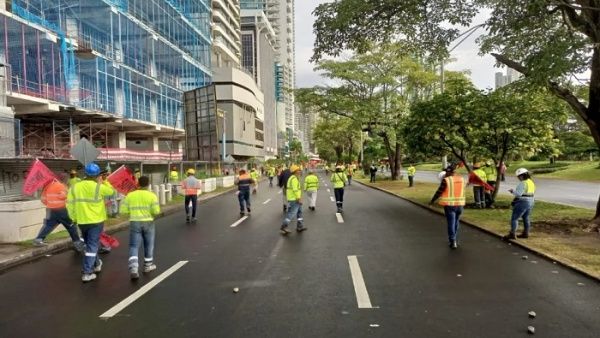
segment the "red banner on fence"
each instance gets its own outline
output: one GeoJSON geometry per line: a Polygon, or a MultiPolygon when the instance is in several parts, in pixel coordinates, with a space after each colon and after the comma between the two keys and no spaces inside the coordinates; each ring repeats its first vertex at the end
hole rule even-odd
{"type": "Polygon", "coordinates": [[[133,190],[137,189],[137,183],[132,172],[126,166],[122,166],[112,173],[107,179],[116,190],[122,194],[126,194],[133,190]]]}
{"type": "Polygon", "coordinates": [[[33,195],[35,191],[43,187],[50,182],[57,178],[52,171],[40,161],[36,159],[29,170],[24,182],[22,191],[26,195],[33,195]]]}

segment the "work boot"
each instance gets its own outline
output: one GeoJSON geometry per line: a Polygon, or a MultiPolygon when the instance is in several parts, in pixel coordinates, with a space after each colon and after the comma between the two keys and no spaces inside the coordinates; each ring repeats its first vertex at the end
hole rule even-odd
{"type": "Polygon", "coordinates": [[[192,219],[192,222],[196,222],[197,220],[196,216],[195,218],[194,216],[192,219]]]}
{"type": "Polygon", "coordinates": [[[457,241],[452,241],[450,244],[450,248],[453,249],[457,249],[458,247],[457,241]]]}
{"type": "Polygon", "coordinates": [[[518,235],[517,234],[517,238],[523,239],[527,239],[529,236],[527,232],[524,232],[522,233],[518,235]]]}
{"type": "Polygon", "coordinates": [[[98,259],[97,263],[94,268],[94,273],[99,273],[101,272],[103,263],[102,260],[98,259]]]}
{"type": "Polygon", "coordinates": [[[245,212],[244,211],[240,211],[240,217],[241,217],[245,216],[245,212]]]}
{"type": "Polygon", "coordinates": [[[299,227],[295,230],[299,233],[300,233],[307,230],[307,227],[303,226],[301,227],[299,227]]]}
{"type": "Polygon", "coordinates": [[[32,241],[33,246],[39,247],[44,246],[45,246],[48,244],[41,239],[39,239],[37,238],[32,241]]]}
{"type": "Polygon", "coordinates": [[[287,211],[287,207],[285,204],[283,207],[283,212],[285,213],[287,211]]]}
{"type": "Polygon", "coordinates": [[[289,234],[290,233],[292,232],[287,228],[288,227],[282,226],[280,230],[281,234],[285,236],[289,234]]]}
{"type": "Polygon", "coordinates": [[[505,236],[503,236],[503,239],[506,240],[516,239],[518,237],[516,237],[514,232],[509,232],[509,234],[505,236]]]}
{"type": "Polygon", "coordinates": [[[190,223],[190,216],[186,215],[186,223],[190,223]]]}
{"type": "Polygon", "coordinates": [[[156,269],[157,268],[155,264],[151,263],[152,264],[145,264],[144,267],[143,272],[146,273],[150,272],[156,269]]]}
{"type": "Polygon", "coordinates": [[[83,274],[81,279],[83,283],[85,283],[89,282],[97,278],[96,274],[92,273],[90,274],[83,274]]]}
{"type": "Polygon", "coordinates": [[[138,269],[136,268],[130,268],[129,271],[130,275],[130,279],[133,280],[137,280],[139,277],[138,269]]]}
{"type": "Polygon", "coordinates": [[[247,214],[250,215],[251,213],[251,209],[249,208],[247,208],[247,214]]]}

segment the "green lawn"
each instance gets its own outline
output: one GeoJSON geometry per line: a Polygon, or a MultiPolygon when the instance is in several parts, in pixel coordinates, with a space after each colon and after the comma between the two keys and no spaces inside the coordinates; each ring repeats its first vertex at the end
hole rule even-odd
{"type": "MultiPolygon", "coordinates": [[[[597,162],[592,162],[558,161],[551,165],[548,161],[520,161],[518,162],[510,162],[507,173],[510,176],[514,175],[514,171],[518,168],[523,167],[533,171],[535,177],[581,181],[596,182],[600,182],[600,164],[597,162]]],[[[442,170],[441,163],[425,163],[416,165],[417,170],[430,171],[434,171],[438,172],[442,170]]],[[[464,168],[458,171],[464,173],[464,168]]]]}
{"type": "MultiPolygon", "coordinates": [[[[532,229],[531,238],[521,241],[531,248],[555,258],[563,262],[577,267],[591,274],[600,278],[600,237],[597,232],[588,231],[589,222],[595,211],[586,209],[538,201],[533,209],[532,229]]],[[[464,212],[463,219],[476,224],[499,235],[503,235],[508,232],[511,213],[509,196],[499,196],[496,209],[472,209],[467,207],[464,212]]],[[[436,184],[417,182],[414,188],[408,188],[406,182],[392,181],[381,181],[373,185],[424,205],[428,204],[437,187],[436,184]]],[[[472,189],[468,189],[467,200],[472,201],[472,189]]],[[[434,206],[434,210],[443,212],[442,207],[434,206]]]]}

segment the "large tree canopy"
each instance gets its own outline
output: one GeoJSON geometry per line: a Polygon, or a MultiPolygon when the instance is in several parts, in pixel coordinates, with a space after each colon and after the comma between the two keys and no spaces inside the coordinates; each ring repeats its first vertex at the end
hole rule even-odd
{"type": "MultiPolygon", "coordinates": [[[[438,59],[445,56],[451,42],[459,35],[457,29],[471,25],[475,15],[482,9],[490,10],[491,14],[484,24],[484,33],[479,40],[482,53],[492,53],[497,61],[522,73],[529,84],[547,87],[552,93],[566,102],[584,121],[596,143],[600,148],[600,0],[376,0],[341,0],[319,6],[315,11],[317,18],[314,25],[316,39],[313,59],[317,60],[326,55],[336,55],[345,49],[362,50],[368,41],[402,40],[409,41],[419,54],[438,59]],[[590,72],[588,100],[582,99],[571,90],[571,83],[582,72],[590,72]]],[[[595,219],[600,223],[600,198],[595,219]]]]}

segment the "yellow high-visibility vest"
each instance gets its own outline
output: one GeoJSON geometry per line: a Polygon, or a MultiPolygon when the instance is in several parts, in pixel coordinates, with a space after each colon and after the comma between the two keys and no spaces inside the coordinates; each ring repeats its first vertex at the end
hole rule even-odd
{"type": "Polygon", "coordinates": [[[129,193],[121,204],[120,213],[125,214],[129,214],[130,221],[153,221],[155,216],[157,216],[160,212],[160,207],[158,197],[154,193],[147,190],[136,190],[129,193]]]}

